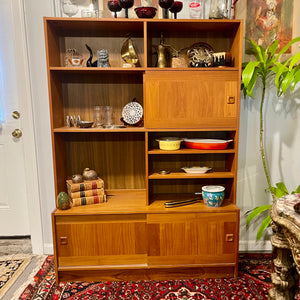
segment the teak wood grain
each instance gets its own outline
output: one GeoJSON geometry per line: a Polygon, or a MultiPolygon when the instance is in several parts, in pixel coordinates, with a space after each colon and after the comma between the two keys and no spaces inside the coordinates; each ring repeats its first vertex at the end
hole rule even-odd
{"type": "Polygon", "coordinates": [[[193,128],[209,126],[217,128],[221,128],[225,126],[236,128],[237,124],[238,78],[238,72],[229,71],[221,74],[217,71],[191,73],[187,71],[169,72],[165,71],[145,72],[144,79],[145,107],[145,128],[193,128]],[[229,97],[233,97],[235,103],[229,104],[228,102],[229,97]]]}
{"type": "Polygon", "coordinates": [[[101,19],[68,18],[44,18],[54,172],[55,195],[66,190],[66,179],[88,167],[96,170],[104,180],[108,203],[76,207],[64,211],[56,209],[52,215],[52,222],[56,278],[57,282],[69,280],[108,280],[177,279],[238,276],[239,209],[236,205],[237,165],[239,136],[240,85],[242,56],[243,22],[236,20],[101,19]],[[157,58],[155,48],[160,42],[162,32],[166,43],[183,52],[196,43],[207,43],[213,47],[214,52],[230,52],[233,58],[233,66],[223,68],[191,68],[187,65],[176,68],[156,68],[157,58]],[[122,108],[134,98],[144,107],[143,126],[114,129],[65,127],[65,115],[80,115],[83,120],[93,120],[93,106],[113,105],[115,124],[121,124],[122,108]],[[210,138],[232,140],[226,150],[207,150],[187,149],[183,143],[178,151],[160,151],[156,139],[168,136],[187,138],[210,138]],[[65,51],[70,48],[76,48],[86,60],[89,56],[85,43],[92,48],[95,62],[98,50],[104,48],[109,52],[111,68],[66,67],[64,63],[65,51]],[[166,208],[164,202],[194,199],[204,185],[221,185],[225,187],[225,199],[221,207],[216,208],[206,207],[201,198],[194,204],[173,208],[166,208]],[[120,50],[128,36],[132,38],[139,60],[136,68],[124,68],[120,50]],[[192,175],[184,173],[181,168],[202,165],[212,166],[212,171],[206,174],[192,175]],[[167,176],[159,173],[162,169],[171,171],[167,176]]]}

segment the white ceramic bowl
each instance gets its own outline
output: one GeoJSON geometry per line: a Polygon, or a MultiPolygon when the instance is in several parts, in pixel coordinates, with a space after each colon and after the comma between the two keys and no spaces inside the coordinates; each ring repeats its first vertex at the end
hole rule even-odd
{"type": "Polygon", "coordinates": [[[192,167],[183,167],[182,170],[187,173],[194,174],[202,174],[207,172],[212,169],[212,168],[204,166],[202,167],[194,166],[192,167]]]}

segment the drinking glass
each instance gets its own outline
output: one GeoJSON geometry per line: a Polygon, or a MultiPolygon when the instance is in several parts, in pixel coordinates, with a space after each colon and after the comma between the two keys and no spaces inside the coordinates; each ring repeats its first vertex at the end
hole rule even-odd
{"type": "Polygon", "coordinates": [[[159,6],[162,7],[163,11],[163,18],[168,19],[168,9],[173,5],[174,1],[175,0],[159,0],[159,6]]]}
{"type": "Polygon", "coordinates": [[[202,0],[191,0],[189,4],[189,14],[191,19],[203,19],[205,18],[204,1],[202,0]]]}
{"type": "Polygon", "coordinates": [[[181,11],[183,7],[183,3],[180,1],[174,1],[173,5],[169,8],[169,11],[174,14],[174,19],[177,19],[177,13],[181,11]]]}
{"type": "Polygon", "coordinates": [[[103,124],[103,107],[101,106],[94,106],[94,127],[101,127],[103,124]]]}
{"type": "Polygon", "coordinates": [[[114,18],[117,18],[117,12],[121,11],[122,9],[120,5],[119,4],[118,0],[109,0],[107,3],[107,5],[110,11],[113,12],[114,12],[114,18]]]}
{"type": "Polygon", "coordinates": [[[118,0],[120,7],[124,9],[125,11],[125,18],[128,18],[128,9],[132,7],[134,3],[134,0],[118,0]]]}
{"type": "Polygon", "coordinates": [[[113,107],[111,106],[104,106],[103,109],[103,125],[113,125],[113,107]]]}

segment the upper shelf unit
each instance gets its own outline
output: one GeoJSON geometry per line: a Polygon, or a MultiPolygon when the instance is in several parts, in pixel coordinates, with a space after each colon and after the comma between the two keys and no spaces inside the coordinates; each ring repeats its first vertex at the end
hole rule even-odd
{"type": "MultiPolygon", "coordinates": [[[[155,46],[160,44],[161,34],[164,38],[164,43],[169,45],[178,50],[190,47],[196,43],[207,43],[213,48],[214,52],[230,52],[233,58],[233,67],[237,68],[241,63],[241,25],[241,20],[176,20],[152,19],[148,20],[144,19],[95,19],[71,18],[44,18],[47,23],[45,35],[47,43],[52,47],[46,47],[49,64],[50,69],[54,70],[64,66],[64,56],[67,49],[74,48],[83,55],[86,60],[90,55],[85,45],[86,43],[93,50],[94,56],[93,60],[96,60],[95,54],[97,50],[102,49],[108,50],[111,67],[110,71],[121,69],[123,64],[120,52],[123,44],[129,36],[131,37],[139,59],[138,67],[148,69],[156,66],[155,46]]],[[[84,68],[81,68],[83,72],[88,71],[84,68]]]]}

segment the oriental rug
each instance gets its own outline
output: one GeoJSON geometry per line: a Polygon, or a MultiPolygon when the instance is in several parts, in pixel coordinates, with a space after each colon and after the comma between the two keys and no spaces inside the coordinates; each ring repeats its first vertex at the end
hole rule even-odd
{"type": "Polygon", "coordinates": [[[2,299],[2,297],[7,290],[12,286],[15,281],[24,270],[31,260],[32,256],[30,255],[21,255],[18,254],[14,255],[4,256],[0,257],[0,299],[2,299]]]}
{"type": "Polygon", "coordinates": [[[48,256],[40,269],[36,275],[34,282],[27,287],[19,297],[22,300],[44,299],[49,300],[51,299],[56,300],[67,299],[76,300],[81,299],[90,300],[94,299],[121,300],[175,300],[210,299],[212,300],[221,299],[225,300],[230,299],[236,300],[249,299],[267,299],[268,290],[272,287],[271,281],[272,257],[270,254],[241,254],[239,257],[239,278],[209,279],[169,280],[163,281],[140,281],[102,282],[69,282],[56,285],[55,280],[54,261],[53,256],[48,256]]]}

